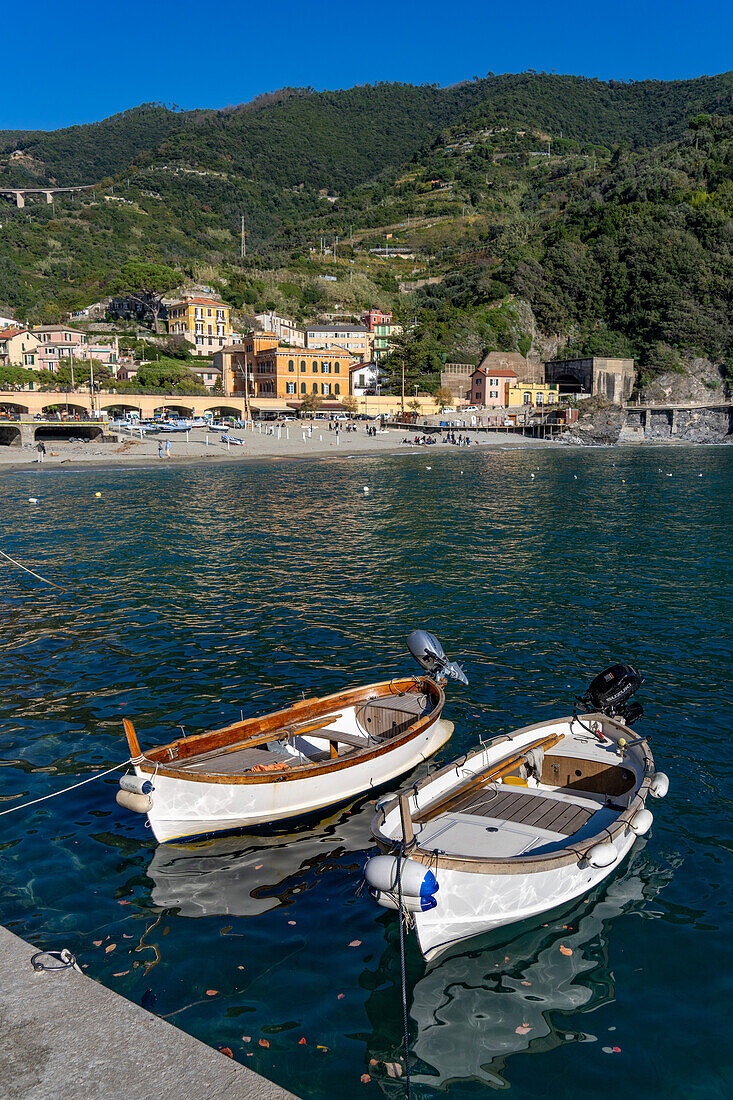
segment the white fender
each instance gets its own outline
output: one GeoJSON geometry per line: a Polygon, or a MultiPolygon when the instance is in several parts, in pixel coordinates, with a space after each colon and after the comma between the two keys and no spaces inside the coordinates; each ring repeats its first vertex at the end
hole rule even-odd
{"type": "Polygon", "coordinates": [[[153,800],[151,796],[120,789],[116,795],[116,802],[124,808],[139,813],[147,813],[153,807],[153,800]]]}
{"type": "MultiPolygon", "coordinates": [[[[406,858],[402,860],[401,877],[401,890],[403,895],[418,898],[431,897],[438,888],[438,883],[432,871],[416,861],[406,858]]],[[[371,858],[365,865],[364,876],[369,886],[378,891],[398,894],[398,860],[396,856],[381,855],[371,858]]]]}
{"type": "Polygon", "coordinates": [[[660,798],[665,797],[669,789],[669,779],[665,772],[655,772],[651,778],[650,793],[653,797],[660,798]]]}
{"type": "Polygon", "coordinates": [[[618,854],[613,844],[609,842],[602,842],[593,846],[588,852],[586,856],[588,863],[593,867],[599,869],[610,867],[618,859],[618,854]]]}
{"type": "Polygon", "coordinates": [[[647,809],[642,807],[634,816],[629,823],[629,827],[636,836],[641,836],[646,834],[649,830],[653,822],[653,814],[647,809]]]}
{"type": "Polygon", "coordinates": [[[119,778],[119,784],[122,790],[135,794],[150,795],[154,789],[153,785],[149,778],[145,776],[139,776],[132,774],[125,774],[119,778]]]}
{"type": "MultiPolygon", "coordinates": [[[[418,897],[402,894],[402,908],[410,912],[425,912],[437,907],[437,899],[433,896],[418,897]]],[[[399,907],[397,896],[389,892],[371,889],[370,894],[379,905],[387,909],[397,911],[399,907]]]]}

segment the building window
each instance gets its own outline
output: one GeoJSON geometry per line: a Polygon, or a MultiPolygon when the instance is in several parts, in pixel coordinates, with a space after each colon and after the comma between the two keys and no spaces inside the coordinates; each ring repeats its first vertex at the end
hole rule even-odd
{"type": "Polygon", "coordinates": [[[338,362],[337,361],[334,365],[334,372],[336,373],[340,373],[340,366],[338,362]]]}
{"type": "Polygon", "coordinates": [[[331,391],[331,385],[327,383],[322,383],[321,388],[322,395],[330,395],[331,391]]]}
{"type": "Polygon", "coordinates": [[[296,384],[293,382],[287,382],[286,392],[289,394],[295,394],[296,390],[296,384]]]}
{"type": "Polygon", "coordinates": [[[340,386],[337,382],[334,387],[334,391],[336,395],[340,395],[340,386]]]}
{"type": "Polygon", "coordinates": [[[315,381],[312,386],[312,389],[314,393],[318,393],[318,385],[315,381]]]}
{"type": "Polygon", "coordinates": [[[360,387],[364,387],[366,383],[365,382],[365,375],[361,373],[358,377],[358,384],[360,387]]]}
{"type": "Polygon", "coordinates": [[[306,393],[306,383],[302,381],[301,386],[301,393],[304,394],[306,393]]]}
{"type": "Polygon", "coordinates": [[[318,366],[317,361],[314,360],[312,363],[312,372],[317,374],[318,370],[318,366]]]}
{"type": "Polygon", "coordinates": [[[289,360],[288,365],[288,371],[292,373],[295,369],[293,360],[289,360]]]}
{"type": "Polygon", "coordinates": [[[300,363],[300,371],[305,373],[306,369],[306,363],[303,359],[300,363]]]}

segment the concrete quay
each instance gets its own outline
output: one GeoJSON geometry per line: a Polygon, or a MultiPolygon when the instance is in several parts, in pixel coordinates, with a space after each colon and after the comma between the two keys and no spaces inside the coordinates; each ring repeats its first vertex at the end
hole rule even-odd
{"type": "Polygon", "coordinates": [[[100,1100],[122,1095],[128,1100],[195,1100],[298,1100],[290,1093],[72,968],[56,972],[34,971],[30,961],[36,949],[0,925],[0,1075],[0,1095],[7,1100],[100,1100]]]}

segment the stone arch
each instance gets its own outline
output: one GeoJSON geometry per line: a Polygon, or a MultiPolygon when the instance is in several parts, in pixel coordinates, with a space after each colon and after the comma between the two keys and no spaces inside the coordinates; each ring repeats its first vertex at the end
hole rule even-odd
{"type": "Polygon", "coordinates": [[[0,415],[16,416],[29,413],[29,408],[16,402],[2,401],[0,404],[0,415]]]}
{"type": "Polygon", "coordinates": [[[154,408],[154,416],[163,416],[161,417],[174,416],[188,418],[193,417],[193,408],[178,404],[170,403],[154,408]]]}
{"type": "Polygon", "coordinates": [[[214,405],[204,411],[207,412],[211,412],[215,418],[226,417],[242,418],[242,410],[226,405],[214,405]]]}
{"type": "Polygon", "coordinates": [[[20,447],[22,443],[20,427],[12,422],[0,422],[0,446],[9,446],[20,447]]]}

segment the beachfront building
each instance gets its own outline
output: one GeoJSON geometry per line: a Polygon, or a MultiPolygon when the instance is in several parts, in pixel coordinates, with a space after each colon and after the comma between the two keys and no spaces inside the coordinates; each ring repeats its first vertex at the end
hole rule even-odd
{"type": "Polygon", "coordinates": [[[351,382],[350,387],[352,395],[359,396],[377,394],[387,384],[388,376],[375,362],[353,364],[350,369],[351,382]]]}
{"type": "Polygon", "coordinates": [[[169,304],[167,325],[169,334],[182,336],[194,345],[194,355],[210,357],[231,342],[233,335],[230,320],[230,307],[218,299],[200,296],[192,296],[169,304]]]}
{"type": "Polygon", "coordinates": [[[324,325],[318,325],[310,324],[306,326],[306,349],[321,350],[336,346],[347,352],[353,360],[360,362],[366,362],[371,360],[372,335],[365,326],[329,323],[324,325]]]}
{"type": "Polygon", "coordinates": [[[342,348],[332,345],[315,353],[310,349],[297,352],[293,349],[280,346],[261,349],[255,356],[253,375],[254,390],[255,396],[301,399],[310,392],[324,398],[333,397],[338,398],[349,395],[351,355],[342,348]]]}
{"type": "Polygon", "coordinates": [[[223,393],[231,396],[255,395],[254,373],[256,358],[261,350],[278,348],[278,338],[272,334],[255,331],[246,334],[241,341],[231,343],[213,354],[213,366],[221,370],[223,393]]]}
{"type": "Polygon", "coordinates": [[[507,407],[509,403],[509,389],[518,382],[517,374],[509,368],[497,368],[488,370],[481,366],[474,370],[471,376],[470,395],[470,404],[493,408],[507,407]]]}
{"type": "Polygon", "coordinates": [[[38,369],[38,349],[40,341],[35,333],[27,329],[16,326],[12,326],[0,330],[0,365],[10,365],[33,369],[38,369]]]}
{"type": "Polygon", "coordinates": [[[279,315],[273,311],[256,314],[255,318],[265,333],[275,335],[280,343],[301,348],[305,347],[305,331],[296,325],[294,321],[279,315]]]}
{"type": "Polygon", "coordinates": [[[517,381],[509,387],[507,404],[511,407],[525,406],[540,407],[559,404],[559,385],[555,383],[533,383],[517,381]]]}
{"type": "Polygon", "coordinates": [[[56,373],[60,363],[64,360],[87,362],[91,359],[110,367],[113,373],[118,362],[118,352],[117,337],[110,343],[90,342],[86,333],[63,325],[45,325],[36,327],[31,331],[38,340],[36,355],[35,369],[56,373]]]}

